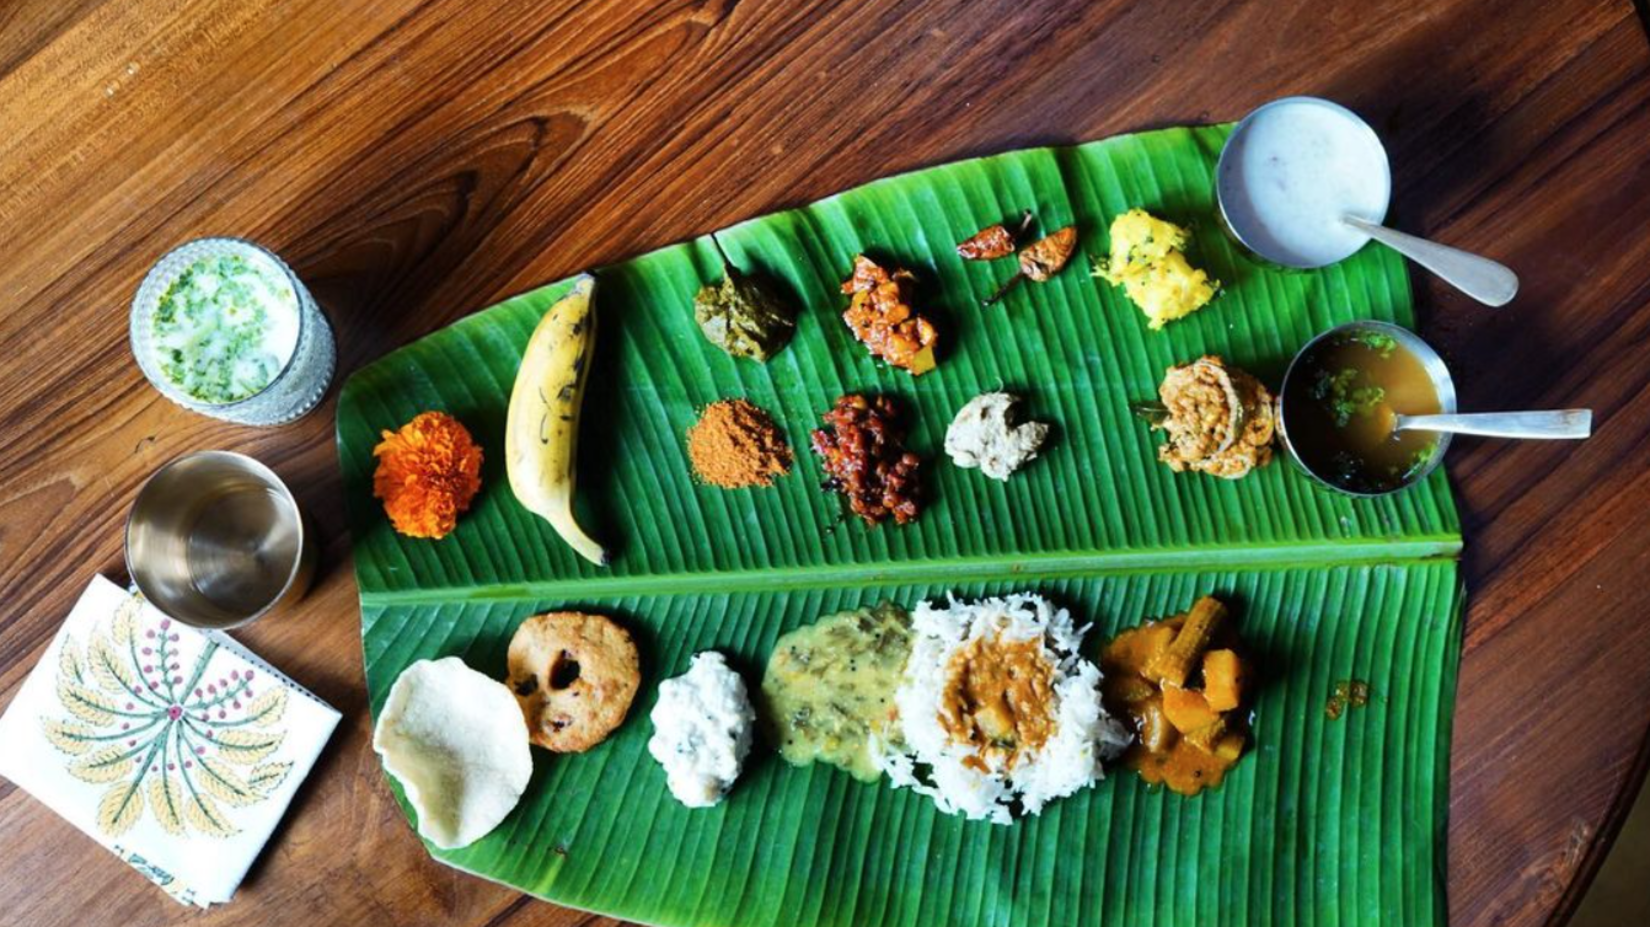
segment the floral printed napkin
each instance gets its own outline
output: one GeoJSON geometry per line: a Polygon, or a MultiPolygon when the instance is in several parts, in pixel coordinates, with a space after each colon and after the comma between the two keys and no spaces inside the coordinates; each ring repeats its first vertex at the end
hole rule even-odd
{"type": "Polygon", "coordinates": [[[0,721],[0,775],[7,777],[132,865],[180,902],[205,907],[230,900],[339,721],[340,714],[220,633],[197,630],[172,622],[138,596],[97,575],[0,721]]]}

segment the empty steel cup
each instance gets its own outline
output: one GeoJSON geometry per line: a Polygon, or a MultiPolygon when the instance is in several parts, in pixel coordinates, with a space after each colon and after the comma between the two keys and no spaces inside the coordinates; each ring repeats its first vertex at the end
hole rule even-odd
{"type": "Polygon", "coordinates": [[[127,519],[125,559],[134,582],[152,604],[177,621],[200,628],[226,629],[241,626],[301,599],[313,576],[316,555],[298,507],[289,489],[268,467],[243,454],[209,450],[180,457],[161,467],[142,487],[127,519]]]}

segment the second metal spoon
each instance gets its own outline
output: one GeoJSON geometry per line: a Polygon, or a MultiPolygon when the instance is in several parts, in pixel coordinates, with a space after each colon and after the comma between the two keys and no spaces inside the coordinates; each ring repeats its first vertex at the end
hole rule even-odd
{"type": "Polygon", "coordinates": [[[1344,222],[1408,257],[1475,300],[1490,306],[1503,306],[1516,296],[1519,284],[1516,274],[1504,265],[1484,257],[1391,229],[1352,215],[1342,216],[1344,222]]]}
{"type": "Polygon", "coordinates": [[[1591,411],[1583,409],[1572,410],[1420,415],[1414,416],[1394,415],[1393,432],[1406,430],[1440,432],[1496,437],[1534,439],[1583,439],[1591,435],[1591,411]]]}

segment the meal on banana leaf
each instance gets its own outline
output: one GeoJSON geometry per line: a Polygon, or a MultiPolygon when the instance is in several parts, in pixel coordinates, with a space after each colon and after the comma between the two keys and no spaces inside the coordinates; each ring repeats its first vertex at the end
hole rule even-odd
{"type": "Polygon", "coordinates": [[[1205,271],[1191,267],[1184,253],[1190,238],[1187,230],[1136,208],[1116,217],[1110,228],[1110,249],[1108,257],[1097,261],[1093,274],[1111,284],[1123,286],[1126,294],[1147,315],[1150,329],[1159,330],[1168,322],[1185,317],[1208,303],[1218,292],[1220,282],[1210,279],[1205,271]]]}
{"type": "Polygon", "coordinates": [[[1015,810],[1037,816],[1046,804],[1101,780],[1103,761],[1122,752],[1129,740],[1126,728],[1108,714],[1102,703],[1100,669],[1078,654],[1084,628],[1075,627],[1068,612],[1035,595],[1019,594],[970,602],[923,602],[912,614],[914,641],[895,699],[904,743],[873,742],[873,755],[894,784],[932,797],[940,811],[1009,825],[1015,810]]]}
{"type": "Polygon", "coordinates": [[[751,744],[751,725],[755,718],[743,679],[729,667],[722,654],[707,650],[694,656],[687,674],[660,682],[658,700],[649,716],[655,730],[647,745],[650,753],[666,771],[668,788],[677,800],[689,808],[711,807],[720,802],[739,776],[751,744]]]}
{"type": "Polygon", "coordinates": [[[780,636],[769,659],[761,685],[764,725],[785,761],[800,767],[818,761],[842,768],[858,779],[872,781],[881,776],[870,746],[873,739],[885,743],[901,743],[893,699],[911,649],[910,617],[903,608],[886,603],[830,615],[780,636]]]}
{"type": "Polygon", "coordinates": [[[712,241],[724,267],[724,281],[701,288],[694,299],[695,318],[706,339],[730,355],[765,362],[787,344],[795,331],[797,311],[774,284],[762,277],[743,273],[734,266],[713,234],[712,241]]]}
{"type": "Polygon", "coordinates": [[[1189,796],[1220,785],[1226,772],[1241,758],[1247,743],[1247,723],[1243,707],[1249,693],[1248,667],[1236,648],[1238,640],[1224,603],[1205,595],[1186,614],[1128,629],[1108,643],[1101,656],[1106,702],[1114,712],[1127,714],[1139,739],[1125,755],[1125,763],[1138,770],[1145,782],[1166,784],[1170,790],[1189,796]]]}
{"type": "Polygon", "coordinates": [[[1196,471],[1228,479],[1239,479],[1272,460],[1275,431],[1275,414],[1272,394],[1257,379],[1236,367],[1229,366],[1217,355],[1207,355],[1191,363],[1169,368],[1159,388],[1160,404],[1140,407],[1154,419],[1152,427],[1165,431],[1168,439],[1159,449],[1159,459],[1176,472],[1196,471]]]}
{"type": "Polygon", "coordinates": [[[604,741],[623,721],[640,684],[639,656],[629,633],[607,616],[569,612],[554,612],[528,617],[516,630],[507,649],[508,685],[527,724],[532,742],[553,752],[581,753],[604,741]]]}
{"type": "Polygon", "coordinates": [[[820,459],[826,475],[822,488],[843,494],[853,512],[869,524],[877,524],[892,516],[899,525],[915,521],[921,511],[918,476],[921,458],[903,448],[906,432],[893,400],[883,395],[871,399],[857,393],[839,397],[833,408],[822,417],[826,427],[811,432],[811,448],[820,459]]]}
{"type": "Polygon", "coordinates": [[[432,661],[420,660],[407,667],[394,682],[374,729],[373,746],[388,772],[398,780],[417,817],[418,833],[438,847],[448,849],[466,846],[490,832],[515,808],[530,779],[532,768],[527,728],[509,688],[468,666],[457,656],[432,661]]]}
{"type": "Polygon", "coordinates": [[[850,303],[843,316],[848,327],[873,355],[894,366],[905,369],[915,376],[928,372],[936,366],[935,348],[938,340],[938,331],[931,321],[913,309],[914,274],[903,268],[888,271],[864,255],[858,255],[854,260],[853,274],[842,285],[842,293],[851,295],[850,303]]]}
{"type": "Polygon", "coordinates": [[[1393,431],[1394,415],[1435,414],[1442,410],[1434,383],[1419,359],[1389,334],[1374,330],[1358,330],[1320,342],[1299,360],[1290,377],[1287,424],[1290,441],[1303,462],[1341,488],[1356,492],[1380,493],[1399,487],[1430,465],[1437,451],[1437,435],[1420,431],[1393,431]]]}
{"type": "Polygon", "coordinates": [[[1049,425],[1038,422],[1018,422],[1013,413],[1020,400],[1017,396],[1002,392],[991,392],[975,397],[960,410],[947,430],[944,445],[946,452],[957,466],[964,468],[978,468],[990,478],[1005,481],[1022,466],[1034,459],[1049,433],[1049,425]]]}
{"type": "Polygon", "coordinates": [[[382,431],[382,441],[372,450],[378,461],[373,480],[374,497],[381,499],[395,531],[410,537],[440,539],[455,529],[458,515],[466,511],[480,487],[481,450],[461,422],[441,411],[422,412],[396,431],[382,431]]]}
{"type": "Polygon", "coordinates": [[[576,453],[580,412],[594,352],[597,318],[594,309],[595,278],[585,273],[575,281],[571,290],[548,309],[531,334],[514,382],[508,406],[505,433],[506,472],[514,495],[524,508],[546,520],[558,534],[576,553],[600,567],[608,564],[608,551],[581,528],[573,513],[576,453]]]}
{"type": "Polygon", "coordinates": [[[737,488],[772,485],[774,478],[789,473],[793,453],[774,421],[765,411],[743,399],[717,401],[706,407],[686,435],[688,455],[695,476],[704,483],[723,488],[737,488]]]}

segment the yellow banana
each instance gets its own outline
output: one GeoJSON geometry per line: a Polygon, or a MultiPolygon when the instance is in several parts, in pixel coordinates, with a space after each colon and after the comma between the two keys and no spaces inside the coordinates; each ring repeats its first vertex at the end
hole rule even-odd
{"type": "Polygon", "coordinates": [[[576,280],[571,291],[554,304],[542,318],[530,338],[514,383],[508,410],[505,438],[506,467],[512,491],[524,507],[547,520],[575,551],[598,566],[608,563],[608,552],[580,528],[572,511],[579,416],[596,334],[596,319],[593,309],[594,278],[587,273],[576,280]]]}

